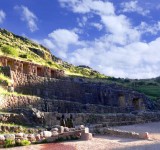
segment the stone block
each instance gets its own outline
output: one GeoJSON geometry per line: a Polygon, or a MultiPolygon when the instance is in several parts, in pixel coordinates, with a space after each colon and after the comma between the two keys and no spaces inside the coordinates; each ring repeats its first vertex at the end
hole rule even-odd
{"type": "Polygon", "coordinates": [[[6,140],[10,139],[11,140],[15,140],[15,135],[13,134],[8,134],[4,135],[6,140]]]}
{"type": "Polygon", "coordinates": [[[78,130],[85,129],[85,126],[83,125],[79,125],[74,127],[76,128],[74,129],[78,130]]]}
{"type": "Polygon", "coordinates": [[[149,139],[149,133],[147,132],[143,133],[139,133],[139,138],[144,139],[149,139]]]}
{"type": "Polygon", "coordinates": [[[36,141],[40,141],[41,139],[41,138],[40,134],[35,134],[36,141]]]}
{"type": "Polygon", "coordinates": [[[92,138],[92,133],[83,133],[81,136],[81,140],[92,140],[93,136],[92,138]]]}
{"type": "Polygon", "coordinates": [[[58,133],[58,128],[52,128],[51,131],[57,131],[58,133]]]}
{"type": "Polygon", "coordinates": [[[35,135],[33,134],[28,134],[27,137],[30,142],[35,142],[36,140],[35,135]]]}
{"type": "Polygon", "coordinates": [[[52,136],[52,132],[50,131],[43,131],[40,133],[41,137],[47,138],[52,136]]]}
{"type": "Polygon", "coordinates": [[[58,132],[60,133],[64,133],[64,127],[62,126],[60,126],[58,132]]]}
{"type": "Polygon", "coordinates": [[[5,140],[5,136],[4,135],[0,135],[0,148],[3,148],[5,140]]]}
{"type": "Polygon", "coordinates": [[[52,131],[52,136],[58,136],[58,132],[56,131],[52,131]]]}
{"type": "Polygon", "coordinates": [[[69,132],[71,130],[67,127],[64,127],[64,132],[69,132]]]}

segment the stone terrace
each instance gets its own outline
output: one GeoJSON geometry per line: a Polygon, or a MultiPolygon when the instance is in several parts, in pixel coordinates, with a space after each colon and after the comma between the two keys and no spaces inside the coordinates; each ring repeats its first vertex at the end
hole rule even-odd
{"type": "Polygon", "coordinates": [[[19,60],[4,56],[0,56],[0,62],[2,66],[9,66],[12,71],[16,72],[20,72],[25,74],[38,76],[45,77],[55,78],[59,78],[64,76],[64,71],[62,70],[53,69],[48,67],[43,66],[30,62],[19,60]]]}

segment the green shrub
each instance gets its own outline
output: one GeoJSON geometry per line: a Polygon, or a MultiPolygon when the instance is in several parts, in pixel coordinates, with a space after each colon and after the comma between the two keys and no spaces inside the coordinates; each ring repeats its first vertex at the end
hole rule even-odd
{"type": "Polygon", "coordinates": [[[21,140],[20,142],[16,142],[16,146],[26,146],[31,144],[31,142],[27,140],[21,140]]]}
{"type": "Polygon", "coordinates": [[[5,45],[5,47],[4,45],[1,49],[4,54],[6,54],[14,56],[18,56],[18,52],[19,53],[17,49],[10,46],[5,45]]]}
{"type": "Polygon", "coordinates": [[[10,147],[14,147],[15,145],[15,141],[10,139],[6,139],[8,140],[5,140],[4,147],[6,148],[10,147]]]}
{"type": "Polygon", "coordinates": [[[28,58],[27,54],[20,54],[19,57],[24,58],[28,58]]]}

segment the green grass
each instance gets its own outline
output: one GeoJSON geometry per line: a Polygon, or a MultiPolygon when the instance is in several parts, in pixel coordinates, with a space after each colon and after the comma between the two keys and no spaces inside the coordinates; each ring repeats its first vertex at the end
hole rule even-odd
{"type": "Polygon", "coordinates": [[[152,98],[156,98],[160,97],[160,86],[150,86],[145,85],[141,86],[134,88],[136,90],[149,96],[152,98]]]}
{"type": "Polygon", "coordinates": [[[19,50],[17,48],[7,45],[5,45],[1,47],[1,50],[3,54],[11,55],[17,57],[19,53],[19,50]]]}
{"type": "Polygon", "coordinates": [[[1,73],[0,74],[0,84],[2,84],[4,82],[8,84],[12,84],[13,82],[10,78],[1,73]]]}

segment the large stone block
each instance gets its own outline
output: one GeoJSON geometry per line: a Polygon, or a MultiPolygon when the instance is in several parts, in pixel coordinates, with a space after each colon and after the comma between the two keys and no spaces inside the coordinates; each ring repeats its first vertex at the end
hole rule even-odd
{"type": "Polygon", "coordinates": [[[83,140],[92,140],[93,136],[92,138],[92,133],[82,133],[81,138],[83,140]]]}

